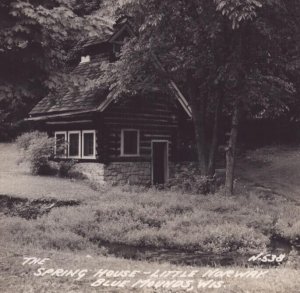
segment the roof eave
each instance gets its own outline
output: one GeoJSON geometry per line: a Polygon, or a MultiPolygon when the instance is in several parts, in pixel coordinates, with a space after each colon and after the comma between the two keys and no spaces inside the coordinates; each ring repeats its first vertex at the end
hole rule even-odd
{"type": "Polygon", "coordinates": [[[87,114],[97,112],[97,109],[89,109],[91,110],[86,110],[70,112],[65,113],[53,114],[46,114],[32,117],[32,115],[29,116],[29,118],[26,118],[25,121],[37,121],[48,120],[52,118],[68,117],[76,115],[85,114],[87,114]]]}

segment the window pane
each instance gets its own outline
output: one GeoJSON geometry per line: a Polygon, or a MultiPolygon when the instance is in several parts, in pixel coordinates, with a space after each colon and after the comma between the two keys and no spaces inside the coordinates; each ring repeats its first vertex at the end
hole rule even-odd
{"type": "Polygon", "coordinates": [[[94,133],[84,133],[84,156],[94,156],[94,133]]]}
{"type": "Polygon", "coordinates": [[[74,134],[69,134],[69,156],[79,156],[79,134],[75,133],[77,134],[72,133],[74,134]]]}
{"type": "Polygon", "coordinates": [[[56,154],[57,156],[61,156],[65,155],[65,135],[63,134],[56,134],[56,154]]]}
{"type": "Polygon", "coordinates": [[[124,131],[124,154],[129,155],[137,155],[138,153],[138,132],[136,131],[124,131]]]}

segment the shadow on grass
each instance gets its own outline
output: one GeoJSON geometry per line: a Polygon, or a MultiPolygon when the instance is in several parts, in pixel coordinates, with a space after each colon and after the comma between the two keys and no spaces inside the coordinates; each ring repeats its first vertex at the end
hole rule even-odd
{"type": "Polygon", "coordinates": [[[76,206],[80,204],[80,201],[70,200],[44,199],[29,200],[25,198],[13,197],[6,195],[0,195],[0,211],[6,215],[11,216],[16,216],[27,219],[37,219],[37,217],[41,216],[50,212],[54,208],[66,206],[76,206]]]}

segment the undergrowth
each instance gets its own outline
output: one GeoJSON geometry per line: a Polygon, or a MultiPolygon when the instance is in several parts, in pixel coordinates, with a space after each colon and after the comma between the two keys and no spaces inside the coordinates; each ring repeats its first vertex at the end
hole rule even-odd
{"type": "Polygon", "coordinates": [[[1,234],[4,239],[19,243],[23,245],[35,245],[45,249],[52,248],[63,250],[84,250],[88,247],[92,248],[102,242],[139,246],[145,246],[180,249],[188,251],[196,251],[218,253],[237,252],[243,254],[262,252],[270,242],[271,237],[278,236],[295,243],[299,240],[300,207],[280,197],[264,198],[261,194],[253,192],[246,192],[234,197],[224,197],[221,192],[214,195],[198,195],[182,194],[151,189],[140,192],[136,190],[124,191],[121,187],[103,190],[98,200],[74,207],[65,207],[52,210],[48,215],[44,215],[36,220],[27,220],[19,218],[11,218],[3,216],[0,220],[1,234]]]}

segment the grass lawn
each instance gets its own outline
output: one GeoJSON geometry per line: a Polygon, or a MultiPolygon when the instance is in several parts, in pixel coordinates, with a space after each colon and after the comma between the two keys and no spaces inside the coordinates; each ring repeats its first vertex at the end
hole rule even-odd
{"type": "Polygon", "coordinates": [[[81,181],[48,176],[32,176],[29,172],[29,167],[25,164],[18,164],[18,160],[20,159],[20,154],[15,145],[7,143],[0,143],[0,194],[9,195],[33,199],[48,198],[53,198],[67,200],[88,200],[97,198],[99,194],[81,181]]]}
{"type": "Polygon", "coordinates": [[[237,173],[239,177],[248,182],[271,189],[273,191],[295,201],[300,202],[300,146],[271,146],[258,149],[253,151],[249,151],[242,159],[238,161],[238,169],[237,173]]]}
{"type": "MultiPolygon", "coordinates": [[[[35,176],[26,173],[26,168],[20,169],[16,166],[17,153],[13,146],[0,144],[0,158],[4,163],[1,168],[0,188],[0,194],[8,194],[31,199],[43,197],[52,197],[64,199],[82,199],[81,205],[56,208],[34,220],[28,220],[8,214],[0,214],[0,246],[1,268],[0,292],[181,292],[187,292],[189,288],[178,288],[156,289],[152,286],[134,287],[128,285],[120,290],[109,287],[92,287],[93,279],[90,273],[101,269],[149,272],[174,270],[186,271],[199,270],[191,279],[193,287],[189,292],[300,292],[299,255],[289,257],[288,261],[276,268],[269,269],[262,278],[214,277],[213,281],[224,281],[218,289],[197,287],[200,281],[211,280],[202,276],[211,268],[178,266],[142,261],[138,262],[107,256],[107,252],[99,247],[99,243],[173,249],[193,252],[197,251],[218,254],[224,254],[231,252],[254,255],[260,252],[269,252],[268,247],[273,235],[282,238],[294,245],[298,245],[300,237],[300,205],[274,192],[238,183],[236,196],[224,197],[221,191],[213,195],[196,195],[131,187],[122,187],[108,188],[97,192],[88,187],[85,183],[56,178],[35,176]],[[87,269],[89,273],[77,282],[74,277],[34,276],[39,266],[21,265],[23,256],[50,257],[46,268],[87,269]]],[[[231,267],[224,267],[220,270],[249,271],[249,268],[231,267]]],[[[130,279],[130,284],[146,277],[140,274],[130,279]]]]}
{"type": "Polygon", "coordinates": [[[224,197],[221,192],[213,195],[194,195],[160,191],[154,190],[140,191],[133,189],[111,188],[101,192],[96,200],[91,200],[80,205],[55,208],[48,213],[35,220],[27,220],[17,217],[3,216],[0,220],[1,233],[6,239],[26,245],[30,244],[45,248],[83,250],[88,246],[103,242],[137,246],[145,246],[211,253],[218,253],[237,252],[241,254],[257,253],[266,249],[273,237],[282,238],[298,246],[300,237],[300,206],[280,196],[261,193],[245,189],[241,189],[239,194],[233,197],[224,197]]]}

